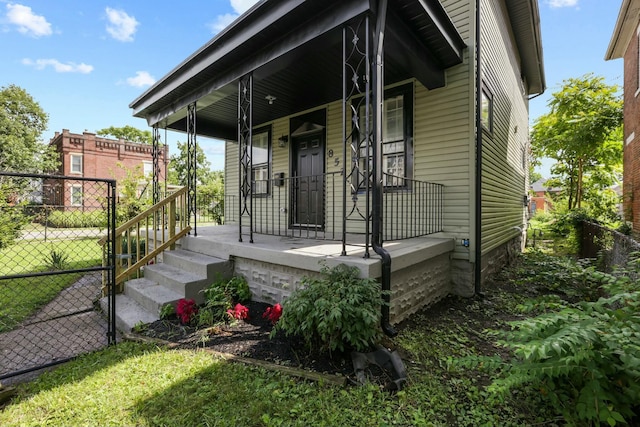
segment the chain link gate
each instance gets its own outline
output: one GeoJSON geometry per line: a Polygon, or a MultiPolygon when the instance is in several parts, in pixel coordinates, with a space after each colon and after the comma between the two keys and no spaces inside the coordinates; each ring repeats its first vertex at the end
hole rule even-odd
{"type": "Polygon", "coordinates": [[[116,221],[116,180],[86,178],[74,176],[41,175],[0,172],[0,381],[9,378],[65,362],[81,354],[96,350],[116,342],[115,315],[115,293],[111,284],[115,271],[113,235],[116,221]],[[102,247],[98,242],[106,234],[108,242],[102,247]]]}

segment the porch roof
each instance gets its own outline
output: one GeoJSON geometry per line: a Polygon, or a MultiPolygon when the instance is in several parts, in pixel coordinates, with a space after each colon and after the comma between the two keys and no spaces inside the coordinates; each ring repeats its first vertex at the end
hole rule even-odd
{"type": "MultiPolygon", "coordinates": [[[[342,95],[342,27],[359,16],[376,10],[377,0],[261,0],[233,23],[170,72],[130,104],[135,116],[145,118],[149,124],[180,131],[186,131],[186,106],[197,100],[197,132],[202,135],[233,140],[237,139],[237,80],[252,71],[254,76],[253,104],[253,122],[257,124],[340,99],[342,95]],[[265,98],[268,94],[277,98],[271,105],[265,98]]],[[[461,63],[465,44],[438,0],[389,0],[385,41],[385,82],[391,83],[414,77],[429,89],[444,86],[444,69],[461,63]]]]}

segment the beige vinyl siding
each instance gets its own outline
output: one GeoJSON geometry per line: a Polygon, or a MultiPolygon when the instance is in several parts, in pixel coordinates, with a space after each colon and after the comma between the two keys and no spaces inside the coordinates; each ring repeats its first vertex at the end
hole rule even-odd
{"type": "Polygon", "coordinates": [[[482,75],[483,81],[493,95],[493,133],[483,132],[482,215],[482,252],[487,253],[516,236],[526,222],[526,209],[523,202],[523,198],[527,191],[527,165],[522,163],[528,147],[528,116],[526,95],[523,93],[519,60],[509,25],[508,16],[502,0],[482,0],[481,7],[481,45],[482,75]],[[500,39],[500,44],[491,42],[500,39]]]}
{"type": "MultiPolygon", "coordinates": [[[[446,87],[428,90],[419,83],[415,83],[414,136],[414,179],[445,184],[443,218],[445,236],[454,238],[458,242],[462,239],[472,239],[473,187],[471,179],[475,164],[473,123],[474,117],[472,105],[469,98],[473,93],[472,60],[469,49],[465,49],[463,63],[446,71],[446,87]]],[[[450,0],[441,2],[467,45],[470,44],[471,9],[468,1],[450,0]]],[[[469,259],[470,249],[456,244],[454,257],[460,259],[469,259]]]]}
{"type": "Polygon", "coordinates": [[[234,223],[237,221],[239,212],[239,184],[238,180],[239,172],[239,163],[238,158],[239,152],[238,143],[231,141],[225,141],[225,167],[224,171],[225,193],[225,223],[234,223]]]}

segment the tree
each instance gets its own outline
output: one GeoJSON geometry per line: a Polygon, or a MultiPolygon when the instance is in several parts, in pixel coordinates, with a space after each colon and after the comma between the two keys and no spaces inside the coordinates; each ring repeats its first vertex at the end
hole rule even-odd
{"type": "MultiPolygon", "coordinates": [[[[186,186],[187,184],[188,163],[187,150],[187,143],[178,142],[177,143],[179,153],[171,156],[169,165],[167,182],[170,184],[186,186]]],[[[196,145],[196,178],[198,184],[206,183],[211,180],[211,165],[200,145],[196,145]]]]}
{"type": "Polygon", "coordinates": [[[550,170],[559,180],[567,195],[569,209],[580,208],[585,195],[591,192],[584,185],[596,183],[602,188],[614,184],[622,159],[622,139],[619,130],[622,123],[622,101],[618,86],[605,84],[603,78],[588,74],[580,78],[572,78],[564,81],[561,90],[552,94],[552,98],[548,105],[550,112],[538,118],[533,127],[531,135],[533,155],[538,158],[547,157],[558,161],[550,170]]]}
{"type": "Polygon", "coordinates": [[[136,143],[147,144],[153,144],[153,137],[151,131],[147,130],[141,130],[128,125],[123,127],[115,127],[113,126],[99,130],[95,133],[100,136],[110,136],[127,141],[136,143]]]}
{"type": "Polygon", "coordinates": [[[0,88],[0,170],[7,171],[34,173],[49,172],[57,169],[58,159],[54,149],[41,142],[39,138],[48,125],[48,115],[32,97],[23,89],[15,85],[0,88]]]}

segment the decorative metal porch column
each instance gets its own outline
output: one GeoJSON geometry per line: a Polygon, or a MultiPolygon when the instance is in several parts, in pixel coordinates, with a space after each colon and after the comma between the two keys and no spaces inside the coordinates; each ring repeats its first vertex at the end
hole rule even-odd
{"type": "Polygon", "coordinates": [[[186,122],[187,134],[187,212],[187,224],[191,226],[191,220],[193,220],[193,227],[194,236],[197,236],[196,200],[196,192],[197,181],[196,176],[197,160],[196,119],[196,101],[188,105],[187,112],[186,122]]]}
{"type": "Polygon", "coordinates": [[[242,219],[245,214],[248,216],[249,224],[249,233],[250,243],[253,243],[253,221],[252,212],[253,208],[252,187],[252,109],[253,76],[251,73],[246,75],[239,80],[238,93],[238,134],[239,156],[239,193],[240,197],[239,210],[239,241],[242,242],[242,219]]]}
{"type": "Polygon", "coordinates": [[[343,155],[346,169],[347,146],[350,152],[351,167],[343,172],[343,218],[342,255],[346,255],[347,231],[347,224],[353,222],[364,222],[365,236],[365,258],[369,258],[371,243],[370,234],[371,212],[372,162],[374,162],[372,150],[373,136],[371,118],[371,63],[372,53],[370,19],[367,14],[361,21],[346,25],[343,29],[343,155]],[[347,192],[351,195],[351,203],[348,207],[347,192]]]}
{"type": "MultiPolygon", "coordinates": [[[[154,205],[160,201],[160,193],[159,176],[161,172],[160,165],[160,149],[159,147],[161,142],[159,130],[157,124],[152,127],[152,155],[153,167],[152,190],[152,199],[154,205]]],[[[166,182],[166,176],[165,179],[166,182]]]]}

